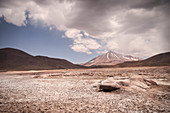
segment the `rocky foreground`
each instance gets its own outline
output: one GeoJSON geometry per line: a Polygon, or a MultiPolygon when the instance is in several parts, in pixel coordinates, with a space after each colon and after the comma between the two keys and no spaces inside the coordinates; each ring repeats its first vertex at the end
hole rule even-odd
{"type": "Polygon", "coordinates": [[[32,71],[0,72],[0,113],[10,113],[14,112],[21,113],[19,112],[32,113],[50,113],[71,112],[75,113],[77,112],[86,113],[91,112],[100,113],[98,112],[115,113],[119,112],[126,113],[132,113],[136,112],[143,113],[151,112],[160,113],[158,112],[166,113],[170,112],[170,67],[143,67],[139,68],[122,68],[106,69],[82,69],[66,70],[36,71],[32,71]],[[109,91],[104,91],[100,89],[100,85],[104,83],[108,85],[113,84],[119,87],[115,90],[109,91]]]}

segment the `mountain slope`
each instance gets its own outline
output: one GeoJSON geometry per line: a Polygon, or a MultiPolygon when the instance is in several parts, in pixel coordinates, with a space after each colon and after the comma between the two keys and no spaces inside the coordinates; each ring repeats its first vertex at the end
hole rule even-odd
{"type": "Polygon", "coordinates": [[[141,60],[139,58],[128,55],[125,55],[119,54],[115,52],[111,51],[108,52],[93,59],[88,62],[83,64],[83,65],[87,66],[98,65],[113,65],[127,61],[136,61],[141,60]]]}
{"type": "Polygon", "coordinates": [[[147,66],[170,66],[170,52],[165,52],[167,53],[163,53],[156,55],[155,55],[145,60],[133,62],[127,62],[115,65],[114,67],[132,67],[147,66]]]}
{"type": "Polygon", "coordinates": [[[0,70],[31,70],[48,69],[63,69],[78,68],[82,68],[82,66],[77,65],[73,64],[67,60],[61,59],[50,58],[42,56],[33,56],[20,50],[9,48],[3,48],[5,49],[0,49],[0,70]]]}

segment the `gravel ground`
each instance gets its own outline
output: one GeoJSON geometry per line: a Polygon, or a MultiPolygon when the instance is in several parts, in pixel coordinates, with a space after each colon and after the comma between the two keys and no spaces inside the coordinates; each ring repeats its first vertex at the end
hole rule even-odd
{"type": "Polygon", "coordinates": [[[37,71],[3,72],[0,73],[0,113],[11,113],[15,112],[20,113],[20,112],[27,113],[55,113],[70,112],[77,113],[75,112],[88,113],[114,113],[118,112],[127,113],[150,113],[154,112],[157,113],[162,112],[166,113],[170,112],[170,67],[143,67],[141,68],[130,68],[110,69],[112,68],[104,69],[90,69],[82,70],[84,69],[66,70],[37,71]],[[121,89],[111,92],[103,92],[97,90],[97,86],[101,81],[106,79],[109,77],[116,77],[123,78],[136,77],[138,76],[156,81],[158,85],[145,90],[137,90],[121,89]]]}

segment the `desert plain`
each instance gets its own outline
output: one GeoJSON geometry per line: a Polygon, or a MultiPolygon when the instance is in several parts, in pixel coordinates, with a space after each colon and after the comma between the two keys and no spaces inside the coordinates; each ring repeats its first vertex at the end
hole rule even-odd
{"type": "Polygon", "coordinates": [[[170,112],[170,67],[143,67],[121,68],[109,68],[87,69],[70,69],[48,70],[42,70],[20,71],[14,71],[0,72],[0,113],[154,113],[166,113],[170,112]],[[126,81],[130,80],[129,83],[116,90],[106,92],[99,89],[99,85],[104,81],[109,79],[113,81],[115,80],[126,81]],[[142,80],[152,81],[157,84],[147,85],[141,82],[142,80]]]}

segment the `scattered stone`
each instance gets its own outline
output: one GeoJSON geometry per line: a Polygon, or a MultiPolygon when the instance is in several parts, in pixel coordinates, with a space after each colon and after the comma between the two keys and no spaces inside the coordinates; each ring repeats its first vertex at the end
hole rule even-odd
{"type": "Polygon", "coordinates": [[[140,77],[134,78],[130,78],[124,79],[118,78],[120,79],[112,77],[111,79],[111,77],[107,79],[102,81],[101,82],[99,85],[99,91],[107,91],[107,92],[111,91],[109,92],[114,91],[120,89],[128,89],[126,90],[130,89],[141,90],[148,89],[153,85],[157,85],[157,83],[151,80],[144,79],[140,77]]]}
{"type": "Polygon", "coordinates": [[[146,83],[146,84],[150,86],[153,85],[157,85],[157,83],[152,80],[143,79],[146,83]]]}
{"type": "Polygon", "coordinates": [[[33,76],[33,78],[41,78],[41,76],[39,75],[35,75],[37,76],[33,76]]]}
{"type": "Polygon", "coordinates": [[[12,74],[13,72],[4,73],[0,73],[0,112],[5,113],[9,113],[13,112],[20,113],[28,113],[32,112],[37,113],[63,113],[67,112],[78,113],[86,113],[90,112],[99,113],[151,113],[170,113],[170,95],[170,85],[167,85],[167,81],[168,83],[170,79],[170,75],[165,72],[169,67],[139,67],[137,68],[123,68],[119,69],[115,68],[101,69],[61,70],[56,70],[48,71],[43,71],[37,75],[31,73],[27,74],[19,75],[19,78],[17,73],[12,74]],[[98,91],[96,86],[103,85],[107,86],[109,83],[109,88],[112,88],[113,93],[107,92],[96,92],[98,91]],[[139,76],[138,73],[148,73],[148,75],[144,75],[139,76]],[[91,73],[88,75],[81,75],[81,73],[91,73]],[[108,77],[104,75],[112,75],[112,77],[108,77]],[[37,76],[41,78],[33,78],[33,76],[37,76]],[[162,79],[167,80],[166,84],[162,79]],[[117,73],[122,73],[118,77],[117,73]],[[51,77],[54,75],[58,75],[60,76],[51,77]],[[113,90],[118,88],[115,92],[113,90]],[[153,82],[156,81],[156,83],[153,82]],[[158,85],[155,84],[158,83],[158,85]]]}

